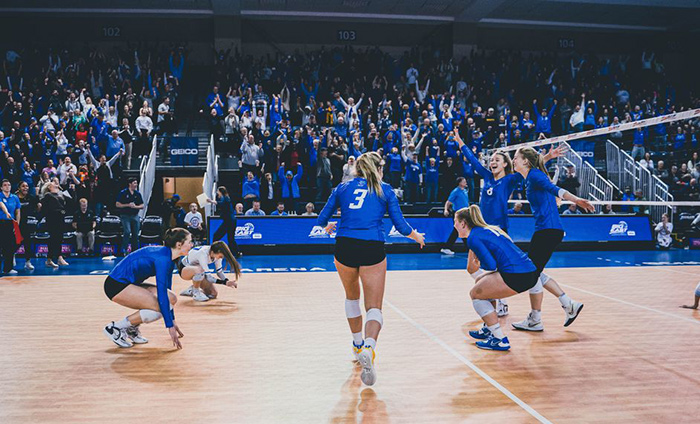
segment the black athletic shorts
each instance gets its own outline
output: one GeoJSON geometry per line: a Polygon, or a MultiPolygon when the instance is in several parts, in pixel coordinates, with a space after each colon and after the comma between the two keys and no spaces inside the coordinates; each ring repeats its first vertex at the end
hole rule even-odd
{"type": "Polygon", "coordinates": [[[343,237],[336,237],[335,242],[335,258],[342,264],[348,267],[356,268],[362,266],[369,266],[377,264],[383,261],[386,256],[385,249],[383,241],[365,240],[343,237]]]}
{"type": "MultiPolygon", "coordinates": [[[[120,282],[116,280],[110,276],[108,276],[104,283],[104,289],[106,296],[111,300],[118,294],[126,288],[129,284],[125,284],[120,282]]],[[[151,284],[146,283],[140,282],[142,283],[136,283],[130,284],[140,287],[145,287],[143,288],[154,286],[151,284]]]]}
{"type": "Polygon", "coordinates": [[[539,277],[539,273],[537,271],[533,271],[528,273],[510,273],[500,272],[503,279],[507,286],[518,293],[524,292],[530,289],[535,286],[539,277]]]}
{"type": "Polygon", "coordinates": [[[182,273],[182,269],[183,270],[185,266],[183,262],[185,256],[181,257],[182,258],[177,259],[176,263],[178,271],[178,273],[181,277],[182,273]]]}
{"type": "Polygon", "coordinates": [[[542,273],[553,253],[564,238],[564,231],[556,229],[545,229],[537,231],[533,235],[529,246],[528,255],[529,257],[536,267],[538,275],[542,273]]]}

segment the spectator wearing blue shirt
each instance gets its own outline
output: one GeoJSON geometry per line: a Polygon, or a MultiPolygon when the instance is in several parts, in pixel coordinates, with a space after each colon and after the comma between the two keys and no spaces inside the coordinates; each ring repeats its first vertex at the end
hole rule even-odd
{"type": "Polygon", "coordinates": [[[120,192],[117,198],[116,204],[124,232],[122,242],[122,252],[125,256],[127,252],[127,246],[131,243],[131,250],[135,252],[139,247],[138,237],[140,228],[140,222],[139,211],[145,207],[141,193],[137,191],[138,185],[137,179],[132,177],[128,179],[128,186],[120,192]]]}
{"type": "Polygon", "coordinates": [[[221,96],[218,91],[219,90],[218,86],[214,86],[212,92],[207,97],[206,102],[208,106],[209,110],[216,110],[216,116],[222,117],[224,113],[224,104],[221,96]]]}
{"type": "Polygon", "coordinates": [[[250,208],[253,200],[260,198],[260,184],[259,179],[255,177],[251,171],[248,171],[246,181],[243,182],[242,187],[242,195],[244,202],[244,208],[250,208]]]}
{"type": "Polygon", "coordinates": [[[535,132],[538,134],[543,133],[547,138],[552,134],[551,120],[557,105],[557,100],[555,99],[552,107],[548,114],[546,109],[542,109],[541,114],[538,110],[537,103],[536,98],[533,102],[533,107],[535,114],[537,117],[537,122],[535,128],[535,132]]]}
{"type": "Polygon", "coordinates": [[[647,135],[647,128],[635,128],[633,135],[633,148],[631,154],[632,158],[636,161],[640,160],[644,158],[645,152],[645,143],[647,135]]]}
{"type": "Polygon", "coordinates": [[[390,152],[387,156],[387,160],[389,164],[389,169],[391,186],[395,189],[400,187],[402,164],[403,161],[401,156],[397,147],[393,147],[390,152]]]}
{"type": "MultiPolygon", "coordinates": [[[[466,179],[463,177],[458,177],[456,181],[458,186],[453,189],[444,205],[444,215],[447,217],[461,209],[469,206],[469,198],[466,179]]],[[[457,230],[453,229],[448,239],[441,250],[442,253],[447,254],[454,254],[451,248],[454,244],[458,236],[457,230]]],[[[466,246],[466,241],[464,238],[463,240],[466,246]]]]}
{"type": "Polygon", "coordinates": [[[679,152],[685,148],[686,136],[681,126],[677,126],[677,131],[673,139],[674,140],[673,144],[673,148],[675,152],[679,152]]]}
{"type": "Polygon", "coordinates": [[[290,210],[296,210],[296,202],[301,198],[301,194],[299,186],[299,182],[303,174],[303,168],[301,162],[297,166],[297,172],[293,173],[291,170],[286,171],[283,163],[278,172],[281,186],[281,196],[285,203],[285,206],[290,210]]]}
{"type": "Polygon", "coordinates": [[[422,174],[422,168],[419,162],[416,154],[412,154],[411,160],[406,163],[405,179],[406,185],[406,193],[405,200],[409,203],[416,203],[418,196],[419,187],[422,182],[423,175],[422,174]]]}
{"type": "Polygon", "coordinates": [[[100,112],[97,117],[93,119],[91,123],[89,135],[95,138],[95,139],[98,144],[106,142],[109,132],[109,125],[104,119],[104,113],[100,112]]]}
{"type": "Polygon", "coordinates": [[[425,171],[426,202],[430,205],[437,202],[437,197],[439,178],[439,165],[435,157],[429,157],[426,162],[425,171]]]}
{"type": "Polygon", "coordinates": [[[589,101],[584,115],[583,130],[589,130],[595,128],[596,124],[596,120],[597,106],[595,100],[589,101]]]}
{"type": "Polygon", "coordinates": [[[105,155],[110,158],[117,154],[121,152],[123,154],[125,150],[125,145],[123,141],[119,136],[119,132],[115,129],[111,133],[107,140],[106,151],[105,155]]]}
{"type": "Polygon", "coordinates": [[[532,140],[534,137],[534,132],[535,124],[531,119],[529,111],[525,111],[520,121],[520,129],[522,134],[522,138],[527,141],[528,140],[532,140]]]}
{"type": "Polygon", "coordinates": [[[289,214],[285,211],[285,207],[284,202],[278,202],[277,207],[270,215],[273,216],[286,216],[289,214]]]}
{"type": "Polygon", "coordinates": [[[522,215],[526,213],[523,210],[523,204],[519,202],[516,202],[512,208],[508,209],[508,215],[522,215]]]}
{"type": "Polygon", "coordinates": [[[21,207],[19,199],[16,195],[11,193],[11,184],[9,180],[3,178],[1,187],[0,198],[0,222],[0,252],[2,256],[3,265],[3,272],[8,275],[13,275],[18,273],[13,269],[14,263],[14,255],[17,248],[15,236],[15,229],[13,221],[19,222],[21,218],[20,211],[21,207]]]}

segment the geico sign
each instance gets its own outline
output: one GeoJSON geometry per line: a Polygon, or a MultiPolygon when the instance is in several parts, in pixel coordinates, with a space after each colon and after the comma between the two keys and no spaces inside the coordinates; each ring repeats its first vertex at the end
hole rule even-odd
{"type": "Polygon", "coordinates": [[[594,157],[594,152],[590,151],[577,151],[578,154],[582,157],[594,157]]]}
{"type": "Polygon", "coordinates": [[[198,155],[198,149],[194,148],[195,149],[171,149],[170,151],[171,155],[198,155]]]}

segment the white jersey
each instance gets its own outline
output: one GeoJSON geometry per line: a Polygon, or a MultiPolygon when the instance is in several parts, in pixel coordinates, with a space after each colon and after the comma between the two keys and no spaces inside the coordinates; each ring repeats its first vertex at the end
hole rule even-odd
{"type": "Polygon", "coordinates": [[[221,280],[225,279],[225,275],[223,271],[223,259],[211,259],[210,252],[210,246],[200,246],[191,249],[187,256],[183,257],[182,262],[184,266],[200,266],[205,272],[210,268],[210,264],[214,264],[217,275],[221,280]]]}

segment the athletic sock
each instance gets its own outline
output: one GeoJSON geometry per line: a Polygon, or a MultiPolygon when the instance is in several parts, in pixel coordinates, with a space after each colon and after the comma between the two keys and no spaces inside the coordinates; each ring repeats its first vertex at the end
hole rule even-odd
{"type": "Polygon", "coordinates": [[[364,345],[373,349],[374,349],[376,344],[376,340],[373,338],[366,338],[364,341],[364,345]]]}
{"type": "Polygon", "coordinates": [[[356,333],[352,333],[353,340],[353,344],[357,347],[361,347],[363,344],[363,337],[362,332],[358,332],[356,333]]]}
{"type": "Polygon", "coordinates": [[[568,295],[564,293],[558,298],[561,304],[564,308],[570,308],[572,300],[571,299],[568,295]]]}
{"type": "Polygon", "coordinates": [[[129,322],[128,317],[126,317],[121,320],[114,323],[114,326],[121,329],[125,329],[131,326],[132,324],[129,322]]]}
{"type": "Polygon", "coordinates": [[[500,323],[496,323],[496,324],[487,327],[491,332],[492,335],[497,338],[502,339],[505,337],[505,336],[501,328],[500,323]]]}
{"type": "Polygon", "coordinates": [[[541,311],[539,310],[534,310],[534,308],[531,312],[531,316],[532,320],[536,322],[540,322],[541,320],[541,311]]]}

